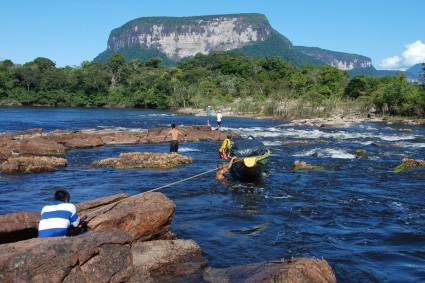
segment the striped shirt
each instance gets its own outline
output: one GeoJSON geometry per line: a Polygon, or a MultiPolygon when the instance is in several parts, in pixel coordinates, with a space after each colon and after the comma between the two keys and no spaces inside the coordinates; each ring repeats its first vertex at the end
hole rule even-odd
{"type": "Polygon", "coordinates": [[[38,235],[40,239],[41,238],[49,237],[66,236],[68,229],[71,225],[75,227],[79,225],[80,221],[74,204],[55,200],[48,205],[44,206],[41,212],[38,235]]]}

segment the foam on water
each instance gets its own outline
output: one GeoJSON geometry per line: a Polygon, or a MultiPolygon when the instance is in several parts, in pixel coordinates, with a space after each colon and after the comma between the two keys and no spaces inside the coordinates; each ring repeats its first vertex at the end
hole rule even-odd
{"type": "Polygon", "coordinates": [[[347,152],[343,150],[328,148],[316,148],[309,150],[296,154],[293,155],[296,156],[300,157],[305,156],[309,156],[326,157],[342,159],[352,159],[356,158],[356,156],[347,152]]]}

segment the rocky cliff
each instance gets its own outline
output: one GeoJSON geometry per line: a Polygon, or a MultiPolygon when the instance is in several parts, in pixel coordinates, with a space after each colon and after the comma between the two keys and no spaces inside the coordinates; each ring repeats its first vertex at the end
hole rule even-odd
{"type": "Polygon", "coordinates": [[[120,52],[128,61],[137,58],[144,60],[154,57],[161,57],[166,64],[174,63],[184,58],[193,56],[198,53],[207,54],[212,52],[229,51],[241,52],[249,56],[263,57],[272,56],[278,56],[299,66],[306,64],[323,65],[331,65],[343,70],[350,70],[368,68],[372,66],[371,60],[363,56],[326,50],[318,48],[304,47],[294,47],[290,40],[272,28],[264,14],[231,14],[229,15],[219,15],[188,17],[144,17],[133,20],[112,31],[109,37],[106,50],[93,60],[99,62],[107,62],[113,53],[120,52]]]}
{"type": "Polygon", "coordinates": [[[324,63],[324,64],[333,66],[339,69],[349,71],[355,69],[362,69],[372,67],[372,62],[370,58],[364,56],[353,54],[332,51],[326,50],[320,48],[310,47],[296,46],[295,49],[306,55],[310,56],[324,63]]]}
{"type": "MultiPolygon", "coordinates": [[[[155,49],[161,51],[174,60],[179,60],[186,57],[193,56],[199,53],[207,54],[214,51],[227,51],[232,50],[266,40],[274,31],[264,15],[256,14],[240,14],[236,15],[226,15],[191,17],[152,17],[140,18],[129,22],[119,28],[112,30],[108,41],[107,50],[116,52],[124,48],[129,48],[136,46],[147,49],[155,49]]],[[[289,40],[282,36],[281,38],[289,48],[293,45],[289,40]]]]}

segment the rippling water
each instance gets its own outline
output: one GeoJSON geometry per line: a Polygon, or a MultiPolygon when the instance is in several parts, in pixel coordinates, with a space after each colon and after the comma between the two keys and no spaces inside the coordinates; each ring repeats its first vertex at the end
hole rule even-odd
{"type": "MultiPolygon", "coordinates": [[[[229,185],[217,183],[212,173],[165,188],[160,191],[173,200],[177,206],[171,229],[181,239],[193,239],[202,247],[211,266],[218,267],[295,257],[325,258],[334,269],[338,282],[417,282],[425,280],[425,169],[420,168],[397,174],[393,171],[403,157],[425,160],[425,126],[390,125],[383,123],[366,123],[343,129],[332,129],[290,126],[284,121],[223,117],[223,130],[237,131],[241,136],[252,135],[262,140],[272,151],[268,169],[260,183],[242,183],[232,179],[229,185]],[[290,169],[296,159],[316,165],[324,166],[327,170],[294,172],[290,169]],[[304,144],[286,144],[301,139],[313,139],[317,141],[304,144]],[[355,149],[366,149],[370,154],[357,158],[355,149]]],[[[68,167],[55,172],[38,174],[0,175],[0,214],[22,211],[40,211],[42,206],[48,202],[57,186],[62,186],[70,190],[73,203],[123,192],[133,195],[202,173],[217,167],[219,141],[181,143],[179,153],[192,157],[193,164],[177,168],[160,170],[144,169],[117,170],[106,168],[86,168],[91,162],[109,157],[115,157],[124,152],[168,152],[168,143],[116,146],[68,151],[65,157],[69,163],[68,167]]],[[[0,132],[42,128],[47,132],[57,129],[86,129],[90,128],[141,129],[156,127],[168,127],[172,122],[179,126],[205,123],[205,118],[162,111],[141,110],[15,108],[0,108],[0,132]]]]}

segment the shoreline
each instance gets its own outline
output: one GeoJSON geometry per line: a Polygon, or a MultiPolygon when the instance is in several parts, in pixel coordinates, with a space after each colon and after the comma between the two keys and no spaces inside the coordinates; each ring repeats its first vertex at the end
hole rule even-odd
{"type": "MultiPolygon", "coordinates": [[[[367,116],[362,116],[358,114],[346,115],[338,114],[328,117],[291,118],[276,116],[265,116],[254,113],[250,114],[237,114],[230,109],[225,109],[221,110],[223,117],[238,117],[243,118],[264,119],[288,121],[288,126],[305,126],[328,127],[349,127],[360,123],[371,122],[393,124],[418,125],[425,125],[425,119],[418,118],[414,118],[387,116],[384,117],[375,115],[367,116]]],[[[197,116],[206,116],[205,109],[187,108],[179,108],[172,110],[178,113],[197,116]]],[[[210,115],[213,121],[215,118],[215,114],[210,115]]],[[[214,109],[211,113],[217,113],[214,109]]]]}

